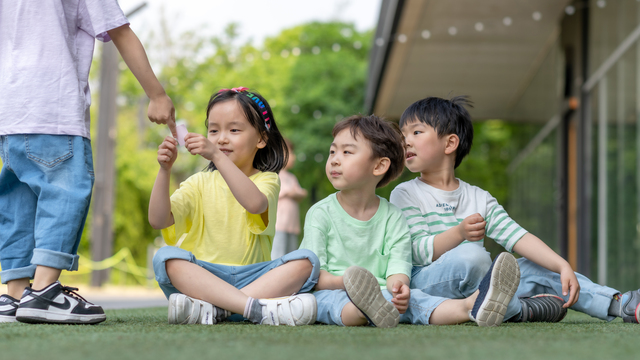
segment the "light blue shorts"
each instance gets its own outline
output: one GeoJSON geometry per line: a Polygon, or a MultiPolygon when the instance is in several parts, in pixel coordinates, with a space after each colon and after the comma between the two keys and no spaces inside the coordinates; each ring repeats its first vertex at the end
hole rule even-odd
{"type": "Polygon", "coordinates": [[[167,298],[173,293],[180,293],[172,284],[166,272],[166,261],[172,259],[178,259],[185,260],[200,266],[222,280],[239,289],[243,288],[273,269],[286,263],[295,260],[308,259],[312,265],[312,270],[310,275],[300,290],[300,293],[311,291],[317,283],[320,270],[320,266],[318,258],[312,251],[304,249],[294,251],[284,256],[274,260],[243,266],[230,266],[211,263],[205,261],[197,260],[191,252],[183,249],[171,246],[166,246],[158,250],[153,260],[153,265],[156,279],[167,298]]]}

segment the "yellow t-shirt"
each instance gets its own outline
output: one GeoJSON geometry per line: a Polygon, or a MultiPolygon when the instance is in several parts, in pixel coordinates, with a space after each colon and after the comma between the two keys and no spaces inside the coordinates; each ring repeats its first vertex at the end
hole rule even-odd
{"type": "Polygon", "coordinates": [[[161,231],[167,245],[176,245],[193,253],[198,260],[227,265],[246,265],[270,260],[270,256],[275,229],[277,206],[280,184],[278,174],[271,172],[260,172],[249,177],[268,200],[268,225],[264,223],[260,214],[251,214],[239,204],[218,170],[211,172],[200,172],[185,180],[171,197],[171,209],[176,224],[161,231]]]}

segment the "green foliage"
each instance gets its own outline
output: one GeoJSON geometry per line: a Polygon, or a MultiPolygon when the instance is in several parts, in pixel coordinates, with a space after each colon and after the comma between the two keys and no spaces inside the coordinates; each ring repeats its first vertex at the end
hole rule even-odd
{"type": "MultiPolygon", "coordinates": [[[[271,104],[279,130],[295,144],[298,162],[291,172],[297,175],[302,186],[310,191],[310,195],[301,205],[301,222],[310,205],[336,191],[326,178],[324,167],[332,137],[331,132],[333,125],[344,117],[363,112],[363,107],[372,31],[358,32],[352,24],[337,22],[313,22],[284,30],[275,37],[267,38],[261,48],[250,43],[238,44],[237,25],[230,24],[221,36],[203,38],[192,32],[183,33],[176,39],[170,38],[166,30],[161,37],[153,37],[147,49],[153,62],[164,58],[158,77],[176,106],[177,119],[186,121],[189,131],[205,133],[206,108],[210,96],[222,88],[245,86],[261,93],[271,104]]],[[[129,70],[124,70],[120,76],[117,151],[117,174],[114,227],[115,237],[114,252],[128,246],[139,264],[146,263],[146,247],[160,234],[148,226],[147,215],[148,201],[157,170],[156,151],[163,138],[170,134],[166,127],[149,123],[146,119],[146,98],[140,86],[129,70]]],[[[507,197],[505,169],[529,133],[526,127],[494,120],[475,124],[475,146],[457,171],[457,176],[490,192],[502,203],[507,197]]],[[[174,186],[204,168],[207,162],[182,150],[172,172],[174,186]]],[[[417,176],[406,171],[401,177],[377,193],[386,198],[397,184],[417,176]]],[[[80,249],[85,255],[89,250],[88,241],[90,230],[89,221],[80,249]]],[[[97,55],[92,70],[92,78],[96,77],[99,67],[97,55]]],[[[95,105],[93,110],[94,128],[97,121],[95,105]]]]}

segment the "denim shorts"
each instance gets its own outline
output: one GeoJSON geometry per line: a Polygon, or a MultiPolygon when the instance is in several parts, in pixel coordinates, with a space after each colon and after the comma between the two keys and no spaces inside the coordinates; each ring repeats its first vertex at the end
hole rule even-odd
{"type": "Polygon", "coordinates": [[[37,264],[63,270],[77,270],[78,264],[77,250],[89,208],[94,180],[92,153],[90,140],[81,136],[30,134],[0,135],[0,155],[4,164],[0,173],[0,254],[1,278],[2,282],[25,278],[33,278],[37,264]]]}
{"type": "Polygon", "coordinates": [[[312,263],[312,272],[299,292],[310,292],[315,286],[318,280],[320,270],[320,266],[318,258],[312,251],[304,249],[296,250],[284,256],[274,260],[242,266],[231,266],[211,263],[205,261],[197,260],[191,252],[177,247],[169,246],[165,246],[158,250],[153,259],[153,266],[157,281],[167,298],[173,293],[179,292],[172,284],[166,272],[166,261],[172,259],[178,259],[185,260],[200,266],[222,280],[239,289],[243,288],[259,278],[269,271],[290,261],[296,260],[307,259],[312,263]]]}

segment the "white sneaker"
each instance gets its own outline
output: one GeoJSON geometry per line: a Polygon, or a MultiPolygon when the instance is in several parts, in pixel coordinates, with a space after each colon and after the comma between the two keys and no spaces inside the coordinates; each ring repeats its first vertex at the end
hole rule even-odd
{"type": "Polygon", "coordinates": [[[170,294],[168,310],[168,324],[196,324],[213,325],[225,319],[232,313],[222,309],[204,301],[196,299],[180,293],[170,294]]]}
{"type": "Polygon", "coordinates": [[[311,294],[298,294],[287,297],[269,299],[258,299],[260,305],[262,305],[263,318],[260,324],[279,326],[279,324],[292,326],[307,325],[315,323],[317,314],[317,305],[315,297],[311,294]]]}

